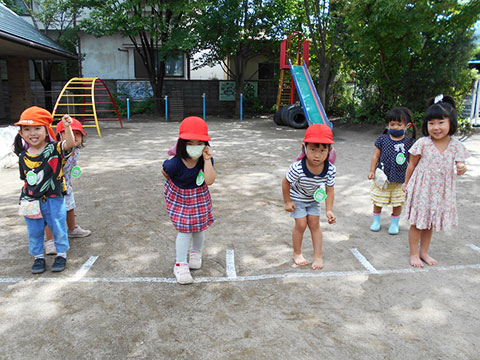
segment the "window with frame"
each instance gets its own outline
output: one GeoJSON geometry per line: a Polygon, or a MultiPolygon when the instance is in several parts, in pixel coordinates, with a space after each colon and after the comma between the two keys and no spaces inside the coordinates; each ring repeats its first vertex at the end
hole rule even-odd
{"type": "Polygon", "coordinates": [[[258,66],[258,79],[261,80],[267,80],[274,79],[278,76],[279,72],[279,63],[259,63],[258,66]]]}
{"type": "MultiPolygon", "coordinates": [[[[183,54],[177,53],[173,53],[168,56],[165,62],[165,77],[173,77],[184,78],[185,58],[183,54]]],[[[135,78],[148,78],[148,74],[147,70],[144,65],[141,56],[135,49],[134,56],[135,78]]]]}

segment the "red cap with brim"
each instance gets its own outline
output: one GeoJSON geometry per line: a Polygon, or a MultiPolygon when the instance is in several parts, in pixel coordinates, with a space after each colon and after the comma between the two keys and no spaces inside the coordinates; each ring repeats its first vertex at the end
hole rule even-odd
{"type": "MultiPolygon", "coordinates": [[[[77,119],[73,118],[71,119],[73,120],[70,126],[73,132],[74,131],[76,130],[81,132],[83,136],[86,136],[87,134],[84,130],[82,124],[77,119]]],[[[56,131],[57,135],[63,131],[65,131],[65,129],[62,121],[61,121],[57,124],[56,131]]]]}
{"type": "Polygon", "coordinates": [[[191,116],[184,119],[180,125],[179,132],[179,139],[189,140],[208,141],[211,139],[208,133],[208,127],[206,122],[202,118],[194,116],[191,116]]]}
{"type": "Polygon", "coordinates": [[[23,126],[45,126],[53,142],[56,138],[53,129],[49,126],[53,123],[53,118],[51,113],[45,109],[36,106],[32,106],[23,111],[18,122],[14,123],[14,125],[23,126]]]}
{"type": "Polygon", "coordinates": [[[304,140],[302,140],[306,143],[332,144],[334,144],[333,137],[333,133],[329,126],[322,124],[313,124],[308,127],[305,133],[304,140]]]}

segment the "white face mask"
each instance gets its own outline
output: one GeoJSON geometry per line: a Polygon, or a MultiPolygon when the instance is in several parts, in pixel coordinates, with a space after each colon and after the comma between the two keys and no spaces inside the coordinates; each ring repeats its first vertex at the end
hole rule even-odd
{"type": "Polygon", "coordinates": [[[198,159],[201,155],[202,157],[203,150],[205,147],[205,145],[187,145],[186,148],[187,154],[193,159],[198,159]]]}

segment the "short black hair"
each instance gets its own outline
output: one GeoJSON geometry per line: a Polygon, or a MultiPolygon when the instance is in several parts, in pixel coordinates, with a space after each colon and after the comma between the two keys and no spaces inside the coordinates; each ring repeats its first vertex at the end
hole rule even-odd
{"type": "Polygon", "coordinates": [[[320,145],[322,145],[330,150],[331,146],[331,144],[311,143],[305,142],[305,146],[309,145],[307,144],[318,145],[316,146],[317,148],[320,147],[320,145]]]}
{"type": "Polygon", "coordinates": [[[412,118],[411,112],[408,108],[404,107],[394,107],[387,113],[386,118],[386,124],[387,124],[392,121],[398,121],[403,123],[406,125],[411,122],[412,118]]]}
{"type": "Polygon", "coordinates": [[[422,126],[422,132],[424,136],[428,136],[428,121],[435,119],[449,119],[450,125],[449,134],[450,136],[455,134],[458,128],[457,115],[456,107],[454,99],[450,96],[443,96],[443,99],[439,102],[435,103],[433,98],[428,101],[429,106],[425,114],[424,120],[422,126]]]}
{"type": "MultiPolygon", "coordinates": [[[[186,150],[187,142],[191,140],[187,140],[179,138],[177,142],[176,151],[176,156],[177,156],[183,159],[189,159],[191,158],[188,154],[186,150]]],[[[210,146],[209,145],[208,141],[203,141],[203,142],[206,146],[210,146]]]]}

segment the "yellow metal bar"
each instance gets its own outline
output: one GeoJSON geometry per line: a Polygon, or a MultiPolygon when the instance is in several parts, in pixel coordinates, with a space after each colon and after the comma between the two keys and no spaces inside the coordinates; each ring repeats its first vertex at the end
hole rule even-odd
{"type": "Polygon", "coordinates": [[[95,102],[95,84],[97,80],[97,78],[96,78],[92,81],[91,90],[91,100],[94,116],[95,123],[97,128],[97,131],[100,138],[101,136],[101,134],[98,122],[96,107],[95,102]]]}

